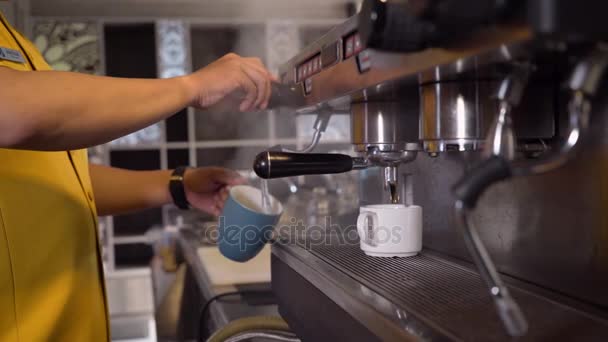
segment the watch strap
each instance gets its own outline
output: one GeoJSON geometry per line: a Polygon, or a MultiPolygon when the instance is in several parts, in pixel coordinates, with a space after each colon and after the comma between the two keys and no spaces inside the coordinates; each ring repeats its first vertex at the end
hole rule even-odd
{"type": "Polygon", "coordinates": [[[190,204],[187,199],[185,190],[184,181],[184,174],[188,167],[182,166],[178,167],[172,172],[169,183],[169,190],[172,197],[174,203],[176,207],[183,210],[187,210],[191,208],[190,204]]]}

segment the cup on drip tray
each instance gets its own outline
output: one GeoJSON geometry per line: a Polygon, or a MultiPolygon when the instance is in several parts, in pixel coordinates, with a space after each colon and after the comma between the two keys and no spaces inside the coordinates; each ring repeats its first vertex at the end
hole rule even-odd
{"type": "Polygon", "coordinates": [[[422,248],[422,207],[413,205],[408,206],[401,204],[381,204],[377,205],[369,205],[361,207],[357,222],[357,229],[360,239],[360,247],[367,255],[377,257],[406,257],[418,255],[422,248]]]}

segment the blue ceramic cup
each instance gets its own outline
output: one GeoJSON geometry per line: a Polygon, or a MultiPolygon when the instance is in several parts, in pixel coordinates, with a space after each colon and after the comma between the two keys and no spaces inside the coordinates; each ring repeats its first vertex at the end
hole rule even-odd
{"type": "Polygon", "coordinates": [[[250,260],[260,252],[272,236],[273,230],[280,218],[283,210],[281,203],[275,198],[270,195],[270,210],[265,213],[262,208],[261,193],[260,189],[245,185],[232,187],[219,220],[219,238],[218,243],[220,252],[226,257],[234,261],[243,262],[250,260]]]}

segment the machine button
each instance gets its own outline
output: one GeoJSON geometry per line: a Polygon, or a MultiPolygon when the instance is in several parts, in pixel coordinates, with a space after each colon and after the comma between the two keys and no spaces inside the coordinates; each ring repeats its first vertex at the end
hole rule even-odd
{"type": "Polygon", "coordinates": [[[309,78],[305,80],[304,85],[304,89],[305,95],[309,95],[312,91],[312,80],[313,79],[309,78]]]}
{"type": "Polygon", "coordinates": [[[353,46],[354,44],[353,53],[355,54],[359,52],[363,49],[361,38],[359,34],[358,33],[353,36],[354,41],[353,46]]]}
{"type": "Polygon", "coordinates": [[[358,68],[360,73],[363,73],[369,70],[372,66],[370,53],[369,50],[362,50],[357,57],[357,62],[358,68]]]}
{"type": "Polygon", "coordinates": [[[340,41],[338,41],[324,47],[321,51],[320,56],[323,67],[328,67],[338,62],[340,58],[339,53],[340,48],[341,50],[340,41]]]}
{"type": "Polygon", "coordinates": [[[351,57],[354,53],[354,38],[355,37],[351,36],[347,38],[345,45],[345,54],[344,58],[347,58],[351,57]]]}

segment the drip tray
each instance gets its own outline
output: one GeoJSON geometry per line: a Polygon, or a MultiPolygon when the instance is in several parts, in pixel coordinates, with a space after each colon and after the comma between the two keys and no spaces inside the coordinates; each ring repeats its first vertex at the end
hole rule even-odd
{"type": "MultiPolygon", "coordinates": [[[[504,340],[508,338],[499,319],[487,290],[478,273],[466,267],[430,253],[423,253],[415,257],[403,258],[376,258],[365,255],[357,245],[319,245],[304,247],[300,245],[283,245],[276,248],[285,249],[299,249],[298,254],[306,253],[324,261],[332,271],[328,272],[316,267],[315,272],[321,272],[326,277],[331,278],[336,269],[347,275],[349,279],[364,286],[425,323],[429,328],[444,332],[456,339],[469,340],[504,340]]],[[[527,289],[509,286],[512,294],[526,315],[530,327],[528,333],[523,340],[608,340],[608,321],[540,295],[527,289]]]]}

